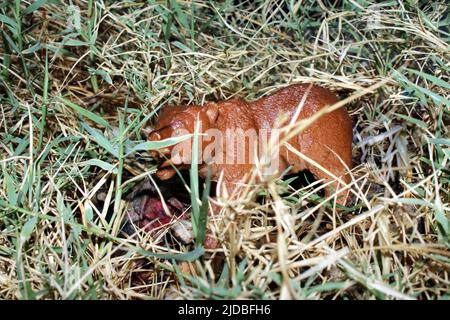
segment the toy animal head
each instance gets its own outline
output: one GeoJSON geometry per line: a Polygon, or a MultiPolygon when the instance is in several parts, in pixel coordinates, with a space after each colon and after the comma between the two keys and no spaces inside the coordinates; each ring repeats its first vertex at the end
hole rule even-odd
{"type": "MultiPolygon", "coordinates": [[[[199,133],[204,132],[213,127],[217,119],[219,111],[217,103],[207,103],[203,106],[194,105],[186,106],[168,106],[163,108],[155,125],[155,129],[149,133],[148,141],[159,141],[170,138],[182,136],[188,134],[194,134],[197,122],[199,122],[199,133]]],[[[162,180],[168,179],[174,175],[175,171],[172,166],[174,164],[179,168],[185,167],[186,163],[180,162],[180,159],[173,159],[173,151],[176,145],[152,152],[153,157],[166,158],[170,158],[159,167],[157,174],[162,180]]]]}

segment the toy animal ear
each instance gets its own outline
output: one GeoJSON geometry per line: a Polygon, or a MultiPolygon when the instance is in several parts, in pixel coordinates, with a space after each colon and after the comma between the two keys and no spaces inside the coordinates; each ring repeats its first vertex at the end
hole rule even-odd
{"type": "Polygon", "coordinates": [[[210,102],[212,103],[208,103],[204,106],[206,113],[207,116],[210,121],[210,123],[215,123],[219,113],[218,106],[216,103],[210,102]]]}

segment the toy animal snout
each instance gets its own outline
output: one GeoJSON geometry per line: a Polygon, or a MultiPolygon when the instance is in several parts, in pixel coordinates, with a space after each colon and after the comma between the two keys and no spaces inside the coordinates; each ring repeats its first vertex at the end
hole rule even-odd
{"type": "Polygon", "coordinates": [[[158,141],[166,139],[172,137],[174,132],[174,128],[173,126],[169,124],[158,129],[151,131],[148,137],[148,140],[151,141],[158,141]]]}
{"type": "MultiPolygon", "coordinates": [[[[171,137],[171,132],[172,134],[173,130],[170,126],[170,125],[164,127],[160,129],[154,130],[149,133],[148,138],[149,141],[154,142],[160,141],[171,137]]],[[[150,151],[151,156],[155,158],[158,157],[162,157],[160,156],[166,155],[166,156],[170,154],[170,149],[168,148],[162,148],[162,149],[150,151]]]]}
{"type": "Polygon", "coordinates": [[[151,141],[159,141],[161,140],[161,136],[159,132],[158,131],[160,130],[153,130],[155,131],[151,131],[148,137],[148,140],[151,141]]]}

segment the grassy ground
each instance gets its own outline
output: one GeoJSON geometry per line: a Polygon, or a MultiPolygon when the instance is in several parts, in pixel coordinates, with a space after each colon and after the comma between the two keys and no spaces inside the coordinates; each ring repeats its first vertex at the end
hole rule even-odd
{"type": "MultiPolygon", "coordinates": [[[[64,1],[1,1],[0,13],[0,299],[183,298],[410,299],[448,299],[450,290],[450,157],[449,10],[445,1],[384,1],[375,5],[370,1],[245,1],[235,6],[232,1],[64,1]],[[185,245],[176,241],[168,229],[161,230],[162,244],[143,232],[132,238],[119,233],[128,206],[122,197],[155,169],[147,152],[141,148],[141,132],[148,130],[158,108],[164,105],[239,97],[253,100],[287,84],[305,82],[320,84],[349,99],[347,106],[354,124],[352,205],[337,213],[333,201],[318,197],[319,183],[295,189],[284,180],[268,181],[240,199],[229,200],[219,216],[208,220],[208,227],[221,241],[221,246],[211,252],[193,244],[185,245]],[[100,205],[94,200],[101,190],[105,202],[100,205]],[[256,193],[262,194],[260,202],[253,201],[256,193]]],[[[197,201],[192,210],[202,213],[197,201]]],[[[194,178],[190,183],[197,195],[194,178]]]]}

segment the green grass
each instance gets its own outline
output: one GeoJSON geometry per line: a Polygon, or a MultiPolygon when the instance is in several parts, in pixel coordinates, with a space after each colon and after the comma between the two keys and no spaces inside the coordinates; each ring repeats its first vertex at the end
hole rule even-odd
{"type": "Polygon", "coordinates": [[[182,298],[423,299],[448,299],[450,256],[450,72],[450,18],[446,1],[338,1],[301,1],[291,7],[291,1],[212,2],[204,1],[72,1],[70,6],[57,0],[17,1],[0,3],[0,297],[6,299],[145,299],[182,298]],[[339,212],[318,195],[319,183],[295,189],[279,179],[256,186],[239,199],[223,199],[226,204],[220,215],[206,218],[208,184],[203,189],[194,166],[186,185],[191,191],[191,215],[197,243],[185,244],[176,239],[169,228],[160,231],[161,244],[151,235],[140,230],[135,238],[119,233],[129,205],[124,196],[156,169],[148,151],[177,143],[188,136],[159,143],[144,141],[141,134],[149,131],[159,109],[166,104],[196,103],[233,98],[255,99],[289,83],[316,83],[334,90],[342,99],[347,98],[354,129],[353,205],[339,212]],[[221,241],[218,250],[205,250],[201,245],[208,229],[221,241]],[[101,206],[95,200],[100,191],[107,195],[101,206]],[[363,89],[381,84],[370,93],[363,89]],[[262,203],[254,201],[259,193],[262,203]]]}

